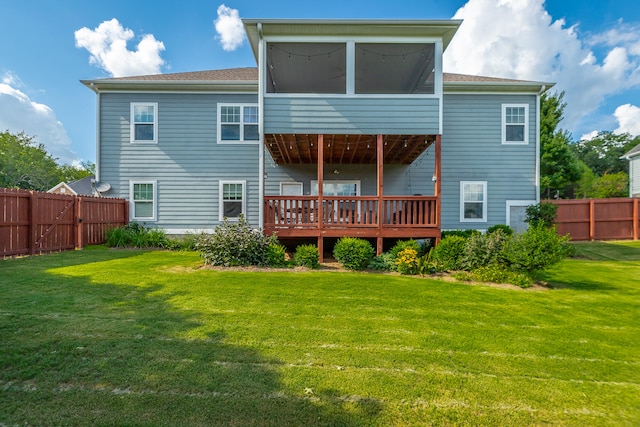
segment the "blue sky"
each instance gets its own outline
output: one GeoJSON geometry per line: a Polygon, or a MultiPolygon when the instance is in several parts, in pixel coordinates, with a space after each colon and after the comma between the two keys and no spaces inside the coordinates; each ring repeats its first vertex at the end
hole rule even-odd
{"type": "Polygon", "coordinates": [[[562,127],[572,133],[574,140],[598,130],[640,134],[640,3],[635,0],[608,1],[540,0],[398,0],[394,2],[374,0],[324,0],[320,2],[283,1],[225,1],[183,0],[179,1],[117,0],[98,2],[71,0],[7,0],[1,6],[3,20],[0,30],[0,129],[31,134],[64,164],[83,160],[95,161],[95,94],[79,83],[80,79],[106,78],[115,75],[180,72],[256,65],[246,41],[237,38],[237,17],[251,18],[447,19],[455,17],[465,20],[445,55],[445,71],[501,77],[557,82],[556,89],[565,91],[568,105],[562,127]],[[223,40],[241,43],[233,50],[222,48],[223,40]],[[221,15],[223,26],[213,24],[221,15]]]}

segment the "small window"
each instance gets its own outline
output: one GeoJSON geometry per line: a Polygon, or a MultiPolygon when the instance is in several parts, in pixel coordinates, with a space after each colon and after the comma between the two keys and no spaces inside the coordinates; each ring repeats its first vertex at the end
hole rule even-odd
{"type": "Polygon", "coordinates": [[[220,199],[219,220],[222,221],[225,217],[229,220],[238,220],[240,216],[245,214],[245,200],[244,193],[245,181],[228,181],[226,182],[220,182],[220,199]]]}
{"type": "Polygon", "coordinates": [[[234,142],[255,141],[259,141],[258,112],[258,105],[252,105],[230,104],[226,105],[218,104],[218,142],[234,142]]]}
{"type": "Polygon", "coordinates": [[[502,121],[503,125],[502,134],[502,144],[528,144],[529,124],[528,125],[529,106],[525,104],[520,105],[504,104],[503,106],[502,121]]]}
{"type": "Polygon", "coordinates": [[[461,203],[460,222],[487,222],[487,181],[471,181],[469,182],[461,182],[461,203]]]}
{"type": "Polygon", "coordinates": [[[131,142],[157,143],[157,103],[131,103],[131,142]]]}
{"type": "Polygon", "coordinates": [[[130,181],[130,190],[131,220],[156,221],[156,189],[157,185],[156,181],[130,181]]]}

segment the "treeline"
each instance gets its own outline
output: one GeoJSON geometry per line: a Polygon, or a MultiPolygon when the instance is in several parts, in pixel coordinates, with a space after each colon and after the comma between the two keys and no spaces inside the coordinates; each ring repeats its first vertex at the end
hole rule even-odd
{"type": "Polygon", "coordinates": [[[611,132],[601,132],[589,140],[573,141],[569,132],[558,127],[563,117],[566,104],[563,100],[564,92],[552,94],[542,94],[541,99],[541,118],[540,129],[541,153],[540,172],[541,198],[594,198],[627,197],[629,193],[628,161],[621,157],[640,143],[640,136],[632,136],[628,134],[615,134],[611,132]]]}
{"type": "Polygon", "coordinates": [[[30,190],[46,191],[61,182],[71,182],[95,174],[95,164],[91,162],[84,162],[78,167],[70,165],[60,165],[45,149],[44,145],[36,142],[34,138],[23,133],[13,134],[8,131],[0,132],[0,188],[18,188],[30,190]]]}

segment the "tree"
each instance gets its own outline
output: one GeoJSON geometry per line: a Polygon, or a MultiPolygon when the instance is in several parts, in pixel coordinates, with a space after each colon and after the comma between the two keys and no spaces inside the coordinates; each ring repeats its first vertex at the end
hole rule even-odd
{"type": "Polygon", "coordinates": [[[0,133],[0,187],[11,188],[18,188],[45,191],[60,182],[59,168],[54,158],[46,152],[43,144],[36,143],[34,138],[23,133],[13,134],[6,131],[0,133]]]}
{"type": "Polygon", "coordinates": [[[585,163],[596,175],[600,176],[622,172],[628,173],[628,161],[620,158],[627,152],[640,143],[640,137],[632,138],[628,133],[620,134],[615,134],[611,132],[599,132],[597,136],[590,140],[583,140],[574,145],[576,156],[585,163]]]}
{"type": "Polygon", "coordinates": [[[581,170],[575,154],[571,147],[571,136],[567,131],[557,128],[562,119],[566,104],[563,100],[564,92],[549,95],[543,92],[540,99],[540,134],[541,150],[540,155],[541,193],[549,199],[552,195],[565,196],[567,187],[577,182],[581,176],[581,170]]]}
{"type": "Polygon", "coordinates": [[[60,181],[69,182],[75,181],[86,177],[95,175],[95,164],[91,162],[86,161],[82,162],[80,167],[67,165],[63,165],[59,167],[60,181]]]}

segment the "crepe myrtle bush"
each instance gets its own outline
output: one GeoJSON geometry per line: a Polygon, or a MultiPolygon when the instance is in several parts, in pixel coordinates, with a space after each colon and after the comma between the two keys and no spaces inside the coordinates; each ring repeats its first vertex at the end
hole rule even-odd
{"type": "Polygon", "coordinates": [[[267,258],[270,245],[278,243],[276,235],[267,236],[263,234],[261,230],[253,228],[246,222],[245,218],[241,215],[238,221],[232,222],[224,218],[222,223],[216,227],[212,234],[202,234],[197,237],[195,246],[207,264],[215,266],[246,266],[255,265],[259,266],[267,264],[267,258]]]}

